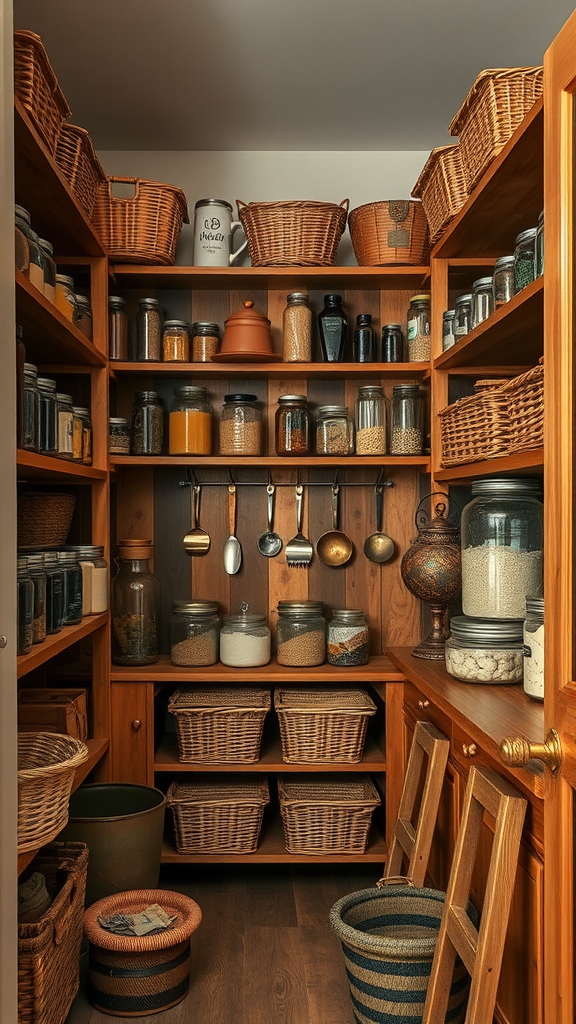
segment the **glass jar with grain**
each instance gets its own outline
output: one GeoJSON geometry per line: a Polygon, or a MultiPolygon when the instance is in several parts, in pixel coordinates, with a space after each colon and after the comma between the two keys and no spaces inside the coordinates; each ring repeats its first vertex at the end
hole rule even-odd
{"type": "Polygon", "coordinates": [[[198,600],[192,601],[174,601],[170,626],[171,642],[171,660],[173,664],[183,666],[209,666],[218,662],[220,624],[217,602],[198,600]]]}
{"type": "Polygon", "coordinates": [[[186,321],[178,320],[167,320],[164,324],[162,340],[162,353],[163,361],[176,362],[189,362],[189,334],[190,326],[186,321]]]}
{"type": "Polygon", "coordinates": [[[93,329],[92,310],[90,300],[83,295],[75,294],[75,309],[74,322],[76,327],[90,340],[92,340],[93,334],[93,329]]]}
{"type": "Polygon", "coordinates": [[[239,393],[225,396],[220,421],[220,455],[247,455],[256,456],[261,455],[262,415],[256,404],[257,395],[239,393]]]}
{"type": "Polygon", "coordinates": [[[204,387],[188,386],[176,387],[169,415],[169,455],[210,455],[212,448],[212,429],[213,411],[207,396],[207,391],[204,387]]]}
{"type": "Polygon", "coordinates": [[[514,267],[514,255],[500,257],[494,264],[493,282],[494,302],[494,308],[497,309],[512,299],[515,294],[514,267]]]}
{"type": "Polygon", "coordinates": [[[353,424],[348,417],[348,411],[347,406],[327,405],[318,407],[318,416],[316,422],[316,451],[318,455],[346,456],[352,454],[354,450],[354,435],[353,424]]]}
{"type": "Polygon", "coordinates": [[[72,460],[73,456],[73,425],[74,421],[73,406],[73,396],[62,393],[56,393],[58,421],[58,437],[57,441],[58,449],[58,457],[72,460]]]}
{"type": "Polygon", "coordinates": [[[308,294],[300,292],[294,292],[287,295],[287,305],[283,313],[283,362],[310,362],[312,357],[312,313],[308,303],[308,294]]]}
{"type": "Polygon", "coordinates": [[[153,547],[150,540],[132,540],[119,541],[119,547],[121,562],[120,571],[113,581],[111,596],[112,620],[112,663],[124,665],[146,665],[157,661],[159,653],[160,583],[156,576],[150,571],[149,562],[153,555],[153,547]]]}
{"type": "Polygon", "coordinates": [[[136,361],[161,361],[162,320],[159,301],[153,298],[141,298],[138,303],[138,307],[136,327],[135,350],[134,357],[136,361]]]}
{"type": "Polygon", "coordinates": [[[278,602],[277,643],[277,660],[280,665],[295,667],[309,667],[323,664],[326,652],[326,622],[322,613],[323,607],[321,602],[311,600],[293,601],[286,600],[278,602]]]}
{"type": "Polygon", "coordinates": [[[276,451],[279,456],[305,456],[311,454],[312,417],[305,396],[299,395],[284,395],[278,397],[278,406],[275,418],[275,429],[276,451]]]}
{"type": "Polygon", "coordinates": [[[219,327],[217,323],[198,321],[192,324],[192,361],[197,362],[210,362],[212,356],[218,352],[220,341],[219,327]]]}
{"type": "Polygon", "coordinates": [[[358,388],[355,412],[356,438],[356,454],[360,456],[382,455],[386,453],[386,413],[382,385],[366,385],[358,388]]]}
{"type": "Polygon", "coordinates": [[[121,296],[110,295],[108,300],[109,322],[109,360],[128,361],[129,357],[129,324],[125,301],[121,296]]]}
{"type": "Polygon", "coordinates": [[[90,465],[92,461],[92,429],[90,413],[89,409],[85,407],[73,407],[74,421],[73,430],[74,428],[73,449],[74,453],[73,457],[75,461],[80,461],[86,465],[90,465]],[[76,434],[77,429],[79,429],[79,437],[77,441],[76,434]],[[77,419],[79,422],[79,428],[76,427],[77,419]]]}
{"type": "Polygon", "coordinates": [[[410,362],[428,362],[430,358],[430,293],[423,293],[411,297],[407,318],[407,334],[408,358],[410,362]]]}
{"type": "Polygon", "coordinates": [[[55,281],[55,304],[57,309],[70,321],[74,320],[76,307],[74,285],[74,280],[70,276],[62,274],[57,274],[55,281]]]}
{"type": "Polygon", "coordinates": [[[117,417],[113,417],[109,419],[109,437],[108,450],[110,455],[130,455],[130,437],[131,435],[130,422],[127,418],[117,417]]]}
{"type": "Polygon", "coordinates": [[[160,395],[154,391],[142,391],[135,394],[132,417],[131,452],[135,455],[161,455],[163,443],[164,408],[160,395]]]}
{"type": "Polygon", "coordinates": [[[398,385],[393,387],[391,423],[391,433],[390,454],[407,456],[416,455],[421,455],[423,450],[423,411],[422,398],[418,385],[398,385]]]}

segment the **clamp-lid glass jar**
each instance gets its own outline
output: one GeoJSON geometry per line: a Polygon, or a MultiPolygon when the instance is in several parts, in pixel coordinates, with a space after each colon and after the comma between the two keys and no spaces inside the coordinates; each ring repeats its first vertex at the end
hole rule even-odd
{"type": "Polygon", "coordinates": [[[316,422],[316,451],[318,455],[346,456],[354,452],[354,438],[353,423],[348,417],[348,410],[346,406],[330,405],[318,407],[318,416],[316,422]]]}
{"type": "Polygon", "coordinates": [[[229,615],[224,617],[223,624],[220,635],[220,659],[223,664],[233,667],[256,667],[266,665],[270,659],[271,635],[264,615],[254,614],[248,614],[248,605],[244,602],[241,607],[242,611],[240,615],[229,615]]]}
{"type": "Polygon", "coordinates": [[[212,448],[212,407],[208,400],[207,391],[204,387],[186,385],[175,388],[169,415],[169,455],[210,455],[212,448]]]}
{"type": "Polygon", "coordinates": [[[526,617],[524,623],[524,691],[534,700],[544,701],[544,599],[540,597],[526,596],[526,617]]]}
{"type": "Polygon", "coordinates": [[[360,456],[382,455],[386,453],[386,413],[382,385],[366,385],[358,388],[357,400],[355,406],[356,454],[360,456]]]}
{"type": "Polygon", "coordinates": [[[301,395],[283,395],[278,397],[278,405],[275,418],[275,431],[276,451],[279,456],[305,456],[311,454],[311,439],[312,417],[306,401],[306,397],[301,395]]]}
{"type": "Polygon", "coordinates": [[[287,295],[287,305],[283,313],[283,362],[310,362],[312,357],[312,313],[308,303],[308,294],[300,292],[294,292],[287,295]]]}
{"type": "Polygon", "coordinates": [[[407,321],[407,332],[408,358],[410,362],[428,362],[430,358],[430,293],[425,293],[413,296],[410,300],[407,321]]]}
{"type": "Polygon", "coordinates": [[[190,326],[187,321],[177,320],[166,320],[163,327],[162,344],[162,355],[163,361],[174,362],[189,362],[189,334],[190,326]]]}
{"type": "Polygon", "coordinates": [[[516,620],[500,621],[493,619],[476,619],[465,616],[456,616],[450,622],[451,635],[445,645],[446,668],[449,674],[462,681],[493,684],[502,683],[516,683],[522,679],[523,669],[523,643],[522,632],[523,622],[516,620]]]}
{"type": "Polygon", "coordinates": [[[208,666],[217,663],[219,652],[219,643],[220,621],[218,614],[218,603],[211,601],[194,600],[192,601],[174,601],[170,625],[171,643],[171,660],[173,664],[184,666],[208,666]]]}
{"type": "Polygon", "coordinates": [[[220,455],[247,455],[256,456],[261,455],[262,413],[256,404],[257,395],[239,393],[225,396],[220,421],[220,455]]]}
{"type": "Polygon", "coordinates": [[[328,623],[327,646],[327,660],[329,664],[348,667],[366,665],[369,659],[369,629],[361,609],[333,609],[333,619],[328,623]]]}
{"type": "Polygon", "coordinates": [[[132,454],[139,455],[162,455],[163,442],[164,410],[162,400],[157,391],[143,391],[135,393],[132,417],[131,446],[132,454]]]}
{"type": "Polygon", "coordinates": [[[423,407],[422,398],[418,385],[398,385],[393,387],[391,425],[391,435],[390,454],[395,455],[421,455],[423,450],[423,407]]]}
{"type": "Polygon", "coordinates": [[[515,289],[516,293],[520,291],[530,283],[535,280],[535,272],[536,254],[535,250],[536,240],[536,228],[531,228],[522,232],[517,236],[514,257],[514,267],[515,289]]]}
{"type": "Polygon", "coordinates": [[[295,667],[309,667],[322,664],[325,660],[326,648],[326,622],[322,613],[323,607],[322,602],[310,600],[294,601],[287,601],[278,602],[277,641],[277,660],[280,665],[295,667]]]}

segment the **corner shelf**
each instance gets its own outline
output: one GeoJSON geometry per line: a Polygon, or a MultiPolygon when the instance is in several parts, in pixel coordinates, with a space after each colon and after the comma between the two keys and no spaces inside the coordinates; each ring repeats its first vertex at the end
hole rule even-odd
{"type": "Polygon", "coordinates": [[[28,361],[46,362],[46,347],[49,342],[50,363],[77,364],[102,367],[106,365],[106,358],[74,324],[69,320],[20,272],[16,270],[16,297],[17,321],[24,328],[26,340],[26,353],[28,361]]]}
{"type": "Polygon", "coordinates": [[[33,670],[44,664],[57,654],[62,652],[75,643],[99,629],[108,622],[108,612],[93,616],[85,616],[79,624],[63,627],[61,632],[46,637],[45,642],[33,646],[32,651],[28,654],[22,655],[17,658],[17,678],[21,678],[33,670]]]}
{"type": "Polygon", "coordinates": [[[17,454],[17,465],[18,477],[22,476],[28,479],[75,483],[76,484],[91,483],[95,481],[105,481],[108,473],[103,469],[99,469],[68,460],[18,449],[17,454]]]}
{"type": "Polygon", "coordinates": [[[274,657],[267,666],[252,668],[231,668],[220,663],[207,667],[197,668],[173,666],[167,655],[161,655],[156,663],[139,667],[112,665],[111,680],[115,682],[172,683],[181,684],[185,682],[201,684],[238,683],[264,683],[272,685],[278,683],[332,683],[337,682],[378,683],[403,680],[402,674],[385,655],[372,656],[366,666],[341,668],[327,664],[310,668],[291,668],[278,665],[274,657]]]}
{"type": "Polygon", "coordinates": [[[477,462],[435,471],[434,476],[437,482],[466,482],[478,477],[500,475],[524,476],[534,474],[538,475],[543,472],[544,460],[544,449],[540,448],[499,458],[489,459],[477,462]]]}
{"type": "Polygon", "coordinates": [[[386,773],[386,762],[384,754],[370,734],[367,735],[362,762],[354,763],[311,763],[297,764],[283,762],[279,735],[263,737],[259,760],[252,764],[198,763],[181,762],[178,757],[178,748],[175,734],[165,734],[161,739],[155,754],[154,765],[154,772],[217,773],[281,773],[325,773],[352,772],[365,773],[369,772],[386,773]]]}

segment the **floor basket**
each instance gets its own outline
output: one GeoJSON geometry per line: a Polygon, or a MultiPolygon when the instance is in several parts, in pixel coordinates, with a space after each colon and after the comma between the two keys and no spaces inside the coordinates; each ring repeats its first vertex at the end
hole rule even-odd
{"type": "Polygon", "coordinates": [[[398,265],[421,265],[425,262],[428,240],[428,226],[421,202],[414,200],[391,200],[366,204],[352,210],[349,215],[349,227],[356,259],[360,266],[398,265]]]}
{"type": "MultiPolygon", "coordinates": [[[[329,922],[341,941],[356,1024],[421,1024],[428,983],[445,900],[445,892],[399,885],[358,891],[342,898],[331,909],[329,922]]],[[[469,989],[469,975],[459,959],[455,966],[446,1019],[451,1024],[463,1024],[469,989]]],[[[467,912],[477,926],[478,916],[475,909],[470,903],[467,912]]]]}
{"type": "Polygon", "coordinates": [[[60,130],[55,155],[56,162],[63,172],[76,196],[89,217],[92,213],[98,189],[106,179],[104,172],[94,150],[92,140],[87,130],[81,127],[71,124],[63,124],[60,130]]]}
{"type": "Polygon", "coordinates": [[[170,785],[167,795],[167,806],[172,810],[177,851],[181,853],[230,853],[237,854],[252,853],[257,849],[265,806],[269,801],[267,779],[259,778],[242,778],[232,782],[220,779],[185,782],[174,781],[170,785]]]}
{"type": "Polygon", "coordinates": [[[287,689],[275,689],[274,696],[274,706],[279,720],[283,760],[288,763],[324,763],[329,762],[356,763],[362,760],[368,721],[369,717],[376,713],[376,706],[368,694],[362,689],[287,689]]]}
{"type": "Polygon", "coordinates": [[[92,215],[93,224],[112,261],[123,263],[162,265],[174,265],[183,222],[188,223],[187,199],[181,189],[171,185],[137,178],[117,177],[108,177],[98,190],[92,215]],[[112,186],[115,182],[132,187],[135,193],[129,197],[113,196],[112,186]]]}
{"type": "Polygon", "coordinates": [[[52,899],[51,905],[37,922],[18,925],[18,1024],[61,1024],[65,1021],[79,986],[79,970],[88,850],[83,843],[53,843],[46,847],[35,858],[28,872],[39,871],[45,876],[47,889],[52,899]]]}
{"type": "Polygon", "coordinates": [[[81,741],[68,735],[42,732],[18,733],[18,854],[38,848],[53,840],[68,822],[68,805],[76,769],[88,758],[88,747],[81,741]]]}
{"type": "Polygon", "coordinates": [[[368,776],[347,775],[325,778],[294,775],[278,777],[278,792],[284,831],[285,845],[288,852],[312,855],[326,855],[335,853],[365,854],[373,812],[380,803],[378,792],[368,776]]]}
{"type": "Polygon", "coordinates": [[[14,78],[15,94],[27,111],[35,127],[45,142],[51,154],[54,154],[62,123],[70,114],[70,110],[51,65],[41,39],[37,34],[26,30],[19,30],[14,33],[14,78]]]}
{"type": "Polygon", "coordinates": [[[116,1016],[137,1017],[158,1013],[180,1003],[188,993],[190,968],[190,936],[198,927],[202,918],[201,909],[195,901],[179,893],[154,889],[123,892],[99,900],[86,910],[84,917],[84,929],[90,944],[88,994],[91,1004],[102,1012],[116,1016]],[[101,926],[99,918],[107,919],[117,913],[138,914],[157,903],[171,917],[176,916],[175,923],[165,931],[142,936],[117,935],[101,926]]]}
{"type": "Polygon", "coordinates": [[[501,381],[491,381],[491,387],[483,386],[483,382],[478,382],[476,394],[458,400],[439,412],[441,439],[441,465],[445,468],[507,455],[510,449],[509,399],[501,381]]]}
{"type": "Polygon", "coordinates": [[[252,266],[333,266],[339,242],[346,225],[349,200],[345,199],[339,204],[314,201],[245,202],[237,200],[239,217],[247,239],[252,266]]]}
{"type": "Polygon", "coordinates": [[[70,494],[43,492],[29,492],[19,496],[17,507],[18,548],[22,550],[34,548],[50,549],[61,548],[66,544],[76,503],[76,497],[70,494]]]}
{"type": "Polygon", "coordinates": [[[422,201],[422,205],[429,227],[431,245],[435,243],[445,228],[465,203],[468,195],[459,144],[433,149],[424,167],[412,192],[413,197],[422,201]]]}
{"type": "Polygon", "coordinates": [[[208,763],[228,763],[245,764],[257,762],[259,758],[262,733],[265,717],[271,706],[270,691],[262,688],[184,687],[174,692],[168,703],[168,711],[176,717],[179,758],[181,762],[208,763]]]}
{"type": "Polygon", "coordinates": [[[507,401],[510,431],[509,453],[521,452],[542,447],[544,443],[544,372],[543,359],[541,358],[538,365],[505,384],[503,391],[507,401]]]}

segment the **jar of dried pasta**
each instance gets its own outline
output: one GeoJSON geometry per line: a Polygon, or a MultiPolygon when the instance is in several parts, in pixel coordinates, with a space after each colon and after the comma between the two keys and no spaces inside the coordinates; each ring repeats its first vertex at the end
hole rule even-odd
{"type": "Polygon", "coordinates": [[[261,454],[262,414],[256,405],[257,395],[240,393],[225,395],[220,421],[220,455],[244,455],[257,456],[261,454]]]}
{"type": "Polygon", "coordinates": [[[283,314],[283,362],[310,362],[312,357],[312,313],[308,304],[308,294],[294,291],[287,296],[287,304],[283,314]]]}

